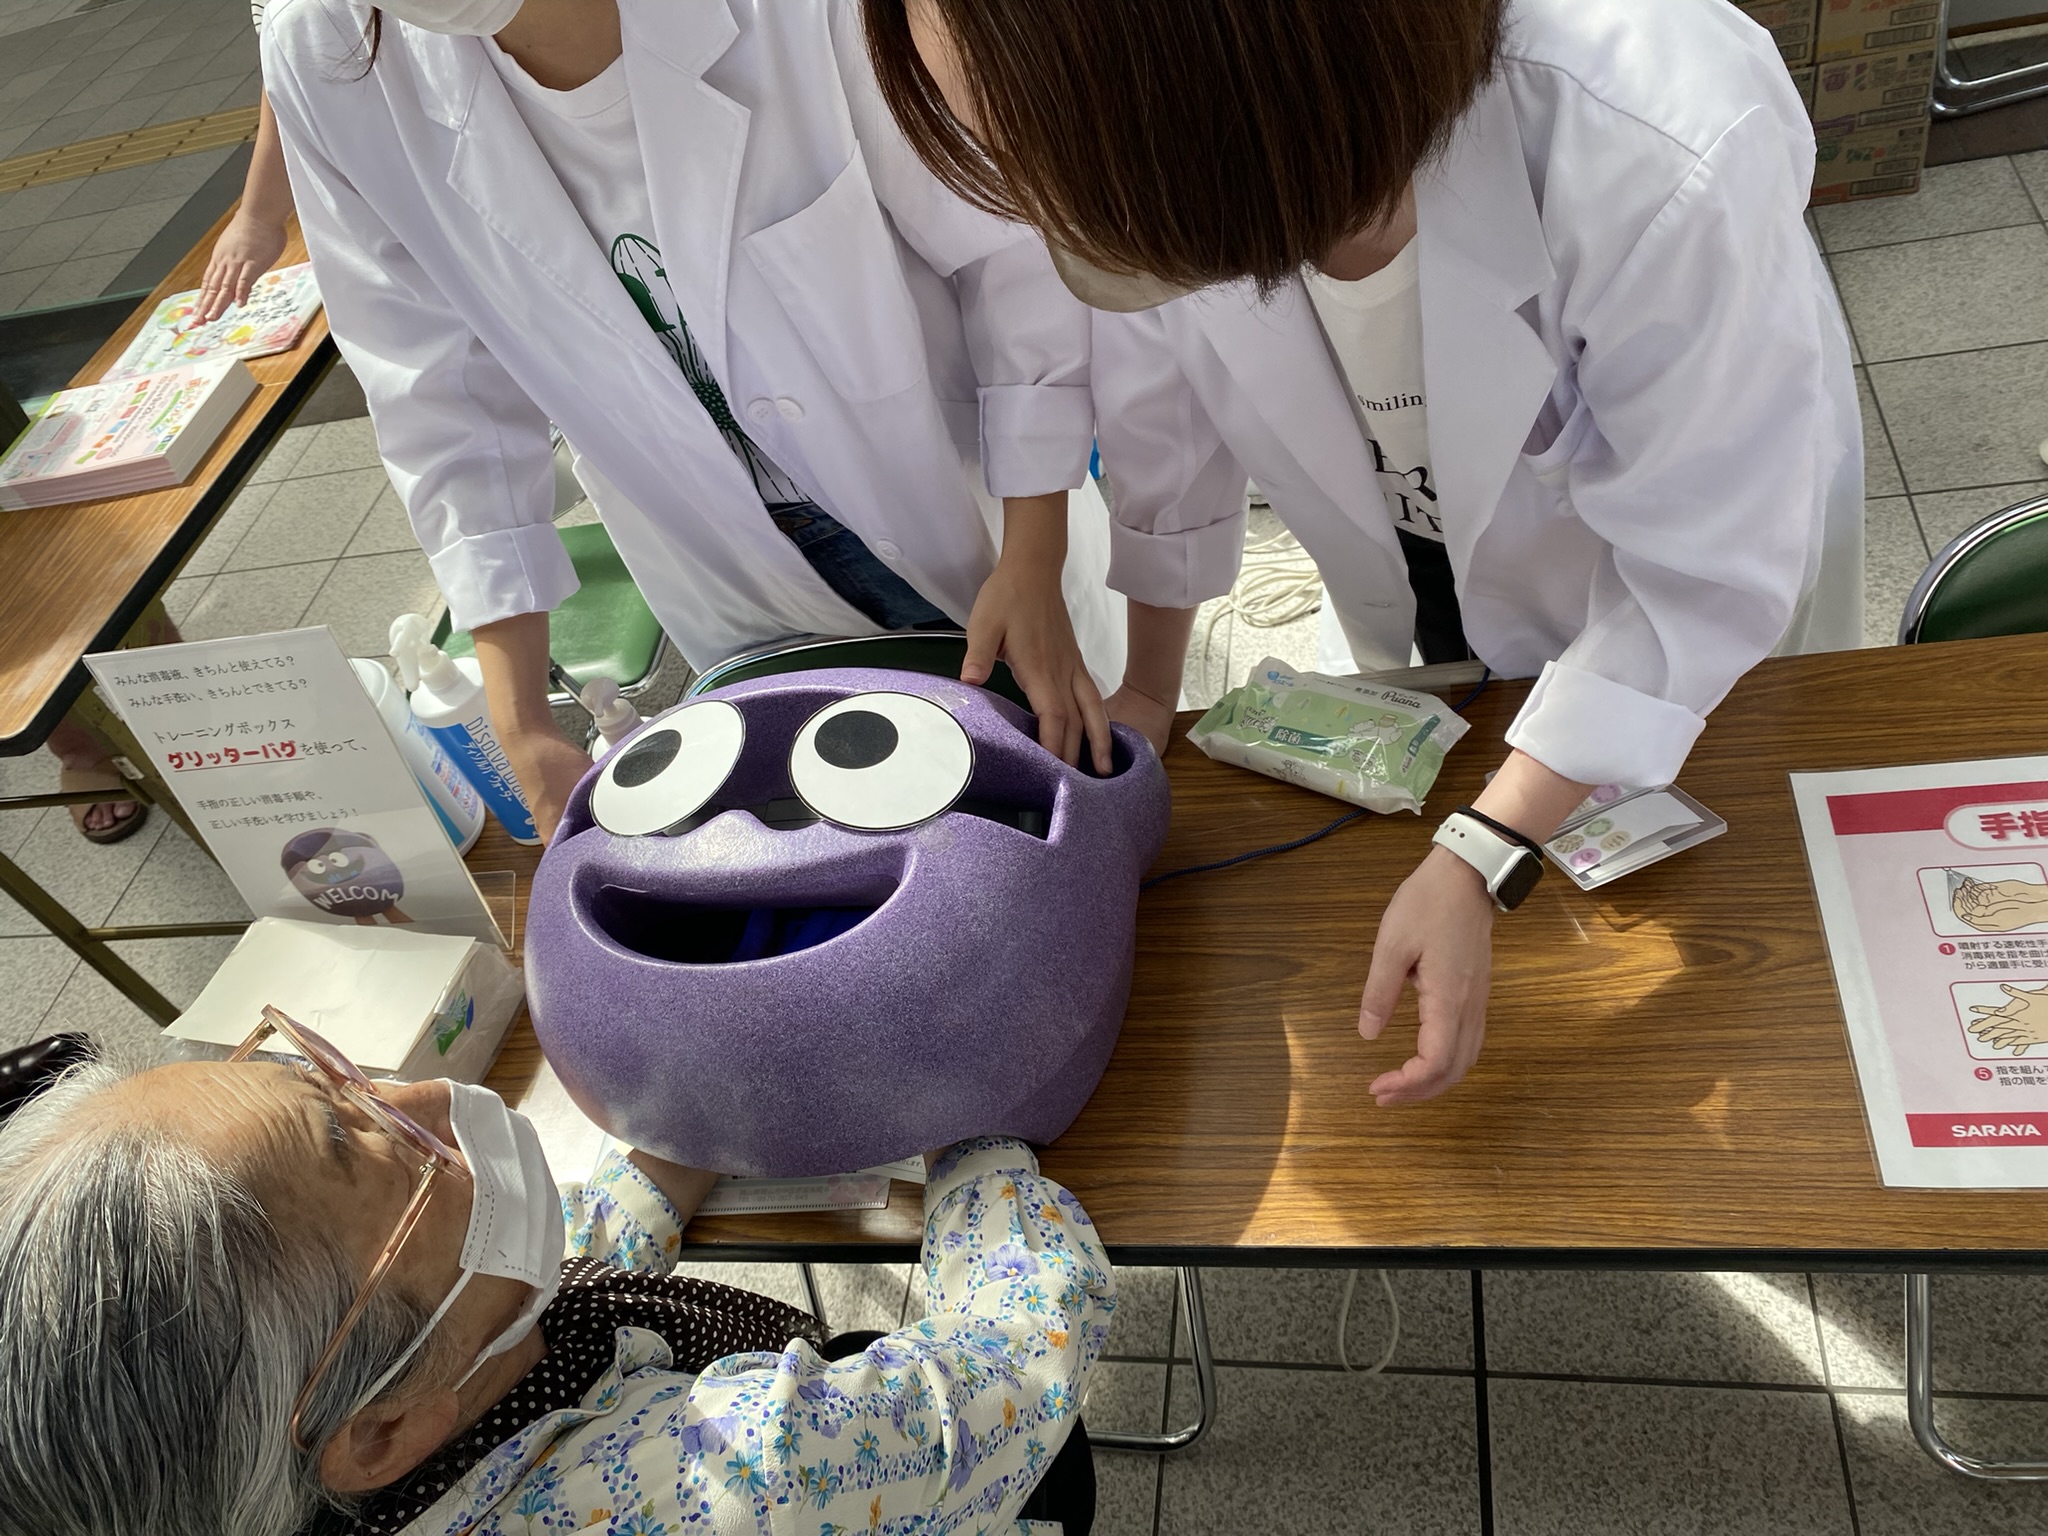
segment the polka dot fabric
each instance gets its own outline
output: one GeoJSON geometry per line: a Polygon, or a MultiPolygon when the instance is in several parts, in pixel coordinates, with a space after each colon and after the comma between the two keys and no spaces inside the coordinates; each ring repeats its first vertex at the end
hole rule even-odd
{"type": "Polygon", "coordinates": [[[627,1326],[657,1333],[669,1346],[676,1370],[695,1374],[730,1354],[781,1350],[795,1338],[823,1345],[823,1334],[812,1315],[761,1295],[703,1280],[625,1270],[586,1258],[571,1258],[564,1267],[562,1288],[540,1321],[548,1348],[543,1359],[473,1426],[397,1484],[379,1492],[347,1514],[333,1513],[312,1528],[316,1536],[391,1536],[415,1520],[479,1462],[521,1430],[549,1414],[579,1405],[616,1356],[616,1330],[627,1326]]]}

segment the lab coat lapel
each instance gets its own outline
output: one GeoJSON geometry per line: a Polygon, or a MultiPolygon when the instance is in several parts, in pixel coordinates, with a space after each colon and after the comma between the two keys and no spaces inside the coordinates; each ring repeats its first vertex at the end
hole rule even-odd
{"type": "Polygon", "coordinates": [[[501,80],[497,79],[479,38],[422,34],[419,40],[423,105],[428,115],[454,131],[453,147],[443,173],[450,190],[467,204],[500,241],[629,346],[645,345],[649,337],[560,183],[535,144],[501,80]]]}
{"type": "Polygon", "coordinates": [[[1556,279],[1526,168],[1517,121],[1504,84],[1486,87],[1462,123],[1443,160],[1416,179],[1425,384],[1431,458],[1444,499],[1446,540],[1456,570],[1468,569],[1473,546],[1493,515],[1530,431],[1557,378],[1558,364],[1518,308],[1556,279]]]}
{"type": "Polygon", "coordinates": [[[621,6],[629,84],[664,271],[683,318],[719,381],[728,381],[727,296],[734,221],[750,119],[748,109],[708,85],[701,76],[733,43],[740,31],[725,0],[629,0],[621,6]]]}

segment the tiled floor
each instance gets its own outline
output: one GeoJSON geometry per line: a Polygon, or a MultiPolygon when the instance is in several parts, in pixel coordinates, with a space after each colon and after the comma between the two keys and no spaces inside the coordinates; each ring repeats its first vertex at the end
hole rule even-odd
{"type": "MultiPolygon", "coordinates": [[[[1403,1272],[1391,1277],[1401,1311],[1400,1346],[1384,1376],[1351,1375],[1337,1366],[1334,1327],[1344,1275],[1326,1270],[1209,1271],[1206,1284],[1222,1378],[1222,1410],[1211,1438],[1184,1458],[1099,1455],[1103,1536],[1371,1531],[1409,1536],[2001,1536],[2048,1531],[2048,1488],[1974,1485],[1935,1469],[1913,1445],[1903,1423],[1898,1281],[1880,1276],[1403,1272]]],[[[1940,168],[1920,198],[1823,212],[1816,221],[1859,344],[1868,436],[1870,641],[1884,644],[1928,555],[1979,515],[2043,490],[2048,474],[2035,449],[2048,424],[2048,154],[1940,168]]],[[[352,652],[379,654],[391,616],[436,601],[432,578],[381,472],[366,421],[346,420],[288,432],[168,593],[173,613],[192,637],[330,622],[352,652]]],[[[242,0],[135,0],[84,10],[70,0],[0,0],[0,156],[104,130],[116,105],[231,77],[223,56],[250,46],[242,0]]],[[[2048,1455],[2048,1278],[1937,1280],[1942,1418],[1958,1441],[1987,1453],[2048,1455]]],[[[84,850],[62,813],[0,812],[0,844],[89,922],[227,918],[242,910],[217,869],[163,818],[126,845],[84,850]]],[[[123,246],[164,182],[120,173],[0,198],[0,309],[123,246]]],[[[1191,1384],[1168,1271],[1134,1270],[1087,1412],[1098,1427],[1157,1429],[1191,1412],[1191,1384]]],[[[0,903],[0,1047],[73,1026],[146,1041],[154,1030],[18,910],[0,903]]],[[[844,1266],[820,1272],[833,1327],[890,1326],[920,1304],[914,1272],[904,1267],[844,1266]]],[[[1312,615],[1271,630],[1225,619],[1210,638],[1209,692],[1235,681],[1263,654],[1311,663],[1317,622],[1312,615]]],[[[194,995],[229,941],[129,945],[130,957],[175,1000],[194,995]]],[[[1370,1274],[1358,1285],[1347,1347],[1354,1362],[1379,1357],[1391,1318],[1382,1289],[1370,1274]]],[[[43,756],[0,760],[0,794],[49,786],[55,766],[43,756]]],[[[794,1269],[726,1266],[706,1272],[799,1300],[794,1269]]]]}

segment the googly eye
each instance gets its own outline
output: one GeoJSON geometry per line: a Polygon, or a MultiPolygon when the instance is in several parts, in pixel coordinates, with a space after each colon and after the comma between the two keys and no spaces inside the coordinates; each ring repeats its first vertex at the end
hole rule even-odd
{"type": "Polygon", "coordinates": [[[792,785],[807,807],[823,819],[854,830],[895,831],[918,825],[948,810],[967,789],[973,770],[973,747],[965,730],[946,710],[926,698],[900,693],[867,693],[840,700],[814,714],[797,735],[790,762],[792,785]]]}
{"type": "Polygon", "coordinates": [[[316,857],[307,861],[304,867],[307,872],[316,876],[324,873],[327,866],[322,858],[316,857]]]}
{"type": "Polygon", "coordinates": [[[745,718],[735,706],[722,700],[702,700],[664,716],[608,759],[591,795],[592,814],[600,827],[616,836],[639,837],[665,832],[701,810],[726,782],[741,753],[745,737],[745,718]]]}

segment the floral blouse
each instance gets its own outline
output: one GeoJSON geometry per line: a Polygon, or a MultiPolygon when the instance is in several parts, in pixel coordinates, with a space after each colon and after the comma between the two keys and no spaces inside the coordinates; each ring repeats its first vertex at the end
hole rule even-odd
{"type": "MultiPolygon", "coordinates": [[[[666,1342],[647,1329],[619,1327],[616,1358],[576,1408],[548,1415],[508,1439],[406,1529],[404,1536],[517,1536],[590,1531],[612,1536],[739,1536],[994,1536],[1055,1529],[1019,1520],[1017,1513],[1065,1439],[1115,1310],[1115,1280],[1094,1227],[1073,1195],[1039,1175],[1035,1157],[1021,1142],[983,1138],[958,1145],[937,1162],[926,1189],[923,1255],[930,1315],[845,1360],[827,1363],[802,1339],[776,1352],[727,1356],[696,1376],[675,1369],[666,1342]]],[[[588,1183],[565,1193],[572,1253],[665,1273],[680,1253],[682,1224],[662,1194],[623,1155],[611,1154],[588,1183]]]]}

